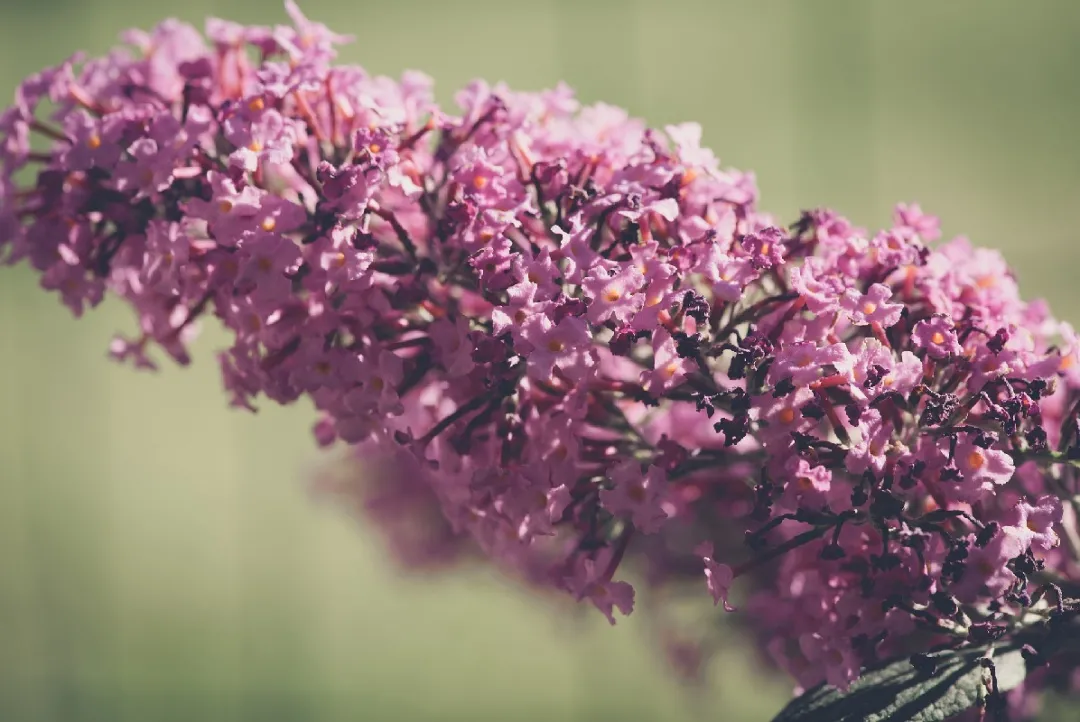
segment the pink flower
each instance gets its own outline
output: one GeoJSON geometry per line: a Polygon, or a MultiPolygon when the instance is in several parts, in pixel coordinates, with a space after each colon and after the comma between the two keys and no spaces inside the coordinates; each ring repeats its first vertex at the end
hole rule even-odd
{"type": "Polygon", "coordinates": [[[894,212],[894,223],[898,226],[908,228],[916,233],[925,241],[934,241],[940,237],[939,221],[937,217],[924,213],[918,204],[907,204],[901,203],[896,205],[894,212]]]}
{"type": "Polygon", "coordinates": [[[292,241],[280,235],[260,231],[245,242],[241,256],[244,260],[241,270],[240,285],[252,284],[254,288],[251,295],[254,300],[269,305],[281,303],[291,292],[292,283],[287,274],[295,272],[300,262],[301,254],[292,241]]]}
{"type": "Polygon", "coordinates": [[[964,479],[977,485],[1001,485],[1007,483],[1012,477],[1015,471],[1015,466],[1011,457],[1003,451],[994,449],[982,448],[966,440],[957,444],[954,455],[954,461],[964,479]]]}
{"type": "Polygon", "coordinates": [[[445,368],[448,376],[453,377],[461,376],[471,371],[475,365],[472,359],[473,345],[469,336],[469,327],[468,322],[462,315],[454,321],[443,319],[433,324],[430,331],[431,337],[439,354],[439,361],[445,368]]]}
{"type": "Polygon", "coordinates": [[[588,316],[591,323],[598,324],[612,318],[621,323],[627,323],[633,315],[643,307],[645,298],[641,291],[644,284],[644,276],[636,266],[630,266],[613,275],[606,269],[597,266],[595,274],[585,279],[582,284],[589,302],[588,316]]]}
{"type": "Polygon", "coordinates": [[[681,356],[672,337],[664,329],[653,332],[652,344],[653,348],[653,370],[642,372],[640,379],[649,393],[660,393],[676,386],[695,368],[695,364],[692,360],[681,356]]]}
{"type": "Polygon", "coordinates": [[[1029,538],[1031,546],[1046,551],[1057,547],[1061,541],[1054,527],[1062,522],[1063,508],[1061,501],[1057,496],[1045,495],[1037,499],[1034,505],[1024,501],[1018,502],[1013,513],[1012,525],[1018,529],[1020,534],[1029,538]]]}
{"type": "Polygon", "coordinates": [[[666,479],[663,470],[655,466],[649,466],[647,471],[643,473],[640,463],[628,461],[615,467],[607,473],[613,487],[600,492],[601,502],[608,511],[617,516],[628,515],[635,528],[646,534],[656,533],[668,519],[668,514],[663,505],[666,479]]]}
{"type": "Polygon", "coordinates": [[[853,359],[846,346],[841,343],[820,346],[812,342],[802,342],[789,345],[779,352],[770,370],[770,377],[778,381],[789,378],[796,387],[807,386],[823,376],[827,367],[832,367],[843,374],[851,371],[853,359]]]}
{"type": "Polygon", "coordinates": [[[624,615],[628,615],[632,612],[634,604],[634,591],[632,586],[624,582],[607,580],[602,573],[603,566],[594,559],[585,559],[574,565],[573,575],[566,582],[573,593],[580,599],[588,598],[598,610],[600,610],[613,626],[616,622],[613,612],[616,608],[624,615]]]}
{"type": "Polygon", "coordinates": [[[799,639],[799,646],[802,652],[809,661],[819,666],[824,674],[825,682],[841,690],[846,690],[859,674],[861,666],[857,657],[847,645],[830,643],[822,634],[804,634],[799,639]]]}
{"type": "Polygon", "coordinates": [[[925,319],[917,323],[913,331],[913,338],[916,344],[925,351],[932,358],[939,360],[962,354],[963,350],[958,342],[957,335],[952,323],[944,315],[935,315],[929,319],[925,319]]]}
{"type": "Polygon", "coordinates": [[[995,597],[1004,593],[1016,580],[1015,574],[1008,568],[1007,563],[1024,552],[1024,541],[1017,535],[1006,533],[999,533],[986,546],[971,545],[968,555],[964,562],[963,573],[957,583],[950,586],[949,591],[962,602],[970,602],[982,597],[995,597]]]}
{"type": "Polygon", "coordinates": [[[714,606],[723,602],[723,606],[726,612],[733,612],[737,609],[729,604],[728,598],[730,589],[735,574],[730,566],[718,563],[712,558],[713,550],[713,543],[706,542],[698,546],[695,550],[695,554],[702,557],[705,567],[705,576],[707,588],[714,600],[714,606]]]}
{"type": "Polygon", "coordinates": [[[843,288],[841,279],[831,274],[823,258],[810,257],[802,265],[792,267],[789,272],[789,279],[793,289],[804,299],[810,311],[816,314],[832,313],[838,309],[843,288]]]}
{"type": "Polygon", "coordinates": [[[883,284],[874,283],[864,295],[853,289],[848,289],[843,295],[841,304],[848,313],[850,321],[856,325],[879,324],[884,328],[891,327],[899,321],[904,304],[888,302],[892,295],[891,289],[883,284]]]}
{"type": "Polygon", "coordinates": [[[147,230],[145,265],[142,270],[143,282],[148,286],[165,294],[177,294],[181,291],[182,274],[189,260],[190,246],[190,239],[180,228],[179,224],[157,221],[149,224],[147,230]]]}
{"type": "Polygon", "coordinates": [[[783,255],[786,238],[782,230],[774,227],[768,227],[756,232],[744,235],[740,243],[743,250],[748,254],[751,263],[755,269],[768,269],[783,263],[783,255]]]}
{"type": "Polygon", "coordinates": [[[556,325],[545,317],[543,321],[526,327],[522,333],[522,339],[531,349],[528,355],[528,364],[529,374],[538,380],[545,381],[549,379],[556,368],[572,377],[580,377],[587,373],[593,364],[591,355],[587,351],[591,343],[587,328],[583,320],[571,316],[563,319],[556,325]]]}
{"type": "MultiPolygon", "coordinates": [[[[205,318],[218,319],[228,342],[218,358],[228,404],[253,411],[262,400],[313,405],[317,444],[343,442],[370,473],[346,467],[318,487],[382,529],[400,563],[425,568],[480,557],[530,586],[587,599],[610,620],[633,609],[635,590],[617,575],[631,567],[659,605],[702,583],[725,610],[736,574],[748,585],[747,621],[772,658],[802,684],[849,685],[863,664],[997,635],[1014,644],[1036,598],[1049,595],[1051,617],[1071,608],[1079,571],[1066,540],[1080,533],[1072,506],[1062,503],[1080,447],[1075,428],[1080,386],[1076,335],[1041,302],[1026,302],[1002,256],[960,238],[930,249],[939,224],[913,204],[896,206],[893,227],[871,232],[824,208],[785,221],[760,210],[753,174],[721,168],[695,123],[653,130],[613,105],[581,106],[566,86],[533,94],[476,80],[456,95],[458,110],[438,107],[430,78],[413,72],[396,81],[332,62],[340,37],[287,3],[291,25],[246,27],[215,19],[207,23],[208,41],[175,20],[124,37],[135,50],[64,62],[24,81],[0,119],[0,261],[27,265],[77,315],[110,294],[131,310],[138,330],[110,344],[111,357],[151,369],[159,352],[187,365],[191,342],[205,318]],[[734,569],[715,557],[740,558],[734,569]]],[[[704,642],[709,625],[687,628],[688,644],[704,642]]],[[[1072,671],[1066,659],[1046,679],[1063,680],[1072,671]]]]}
{"type": "Polygon", "coordinates": [[[819,509],[826,506],[831,484],[832,472],[825,466],[815,466],[803,458],[793,456],[788,458],[785,464],[784,489],[778,502],[782,507],[793,511],[799,508],[819,509]]]}

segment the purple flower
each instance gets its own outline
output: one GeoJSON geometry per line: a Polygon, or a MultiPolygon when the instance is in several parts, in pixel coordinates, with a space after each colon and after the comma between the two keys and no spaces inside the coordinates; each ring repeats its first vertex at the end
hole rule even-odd
{"type": "Polygon", "coordinates": [[[805,459],[793,456],[785,463],[784,489],[779,502],[785,508],[793,511],[799,508],[821,508],[826,506],[831,487],[832,471],[824,466],[815,466],[805,459]]]}
{"type": "Polygon", "coordinates": [[[616,466],[607,473],[613,487],[600,492],[601,502],[608,511],[617,516],[625,515],[629,517],[635,528],[644,533],[649,534],[658,532],[669,516],[663,505],[665,478],[663,470],[655,466],[650,466],[644,474],[639,463],[629,461],[616,466]]]}
{"type": "MultiPolygon", "coordinates": [[[[695,123],[655,131],[612,105],[580,106],[566,86],[534,94],[476,80],[456,96],[460,112],[436,106],[431,79],[414,72],[395,80],[331,62],[340,37],[288,4],[291,28],[207,22],[208,46],[192,28],[174,21],[125,36],[135,51],[67,62],[25,81],[0,119],[0,255],[6,265],[24,260],[76,315],[111,294],[133,311],[138,333],[110,344],[112,357],[151,369],[159,350],[183,365],[202,320],[219,318],[230,344],[218,357],[229,404],[254,411],[260,401],[312,403],[317,444],[342,443],[377,472],[360,475],[348,467],[319,487],[382,529],[400,563],[426,568],[482,557],[530,586],[588,599],[610,620],[633,609],[634,589],[617,575],[628,564],[661,606],[702,582],[726,611],[736,575],[748,586],[744,619],[775,662],[803,684],[849,685],[865,663],[1003,635],[1012,644],[1033,615],[1068,613],[1078,576],[1069,540],[1080,532],[1066,495],[1069,465],[1080,453],[1074,426],[1080,391],[1077,338],[1042,302],[1026,302],[1001,254],[956,239],[930,249],[939,224],[916,206],[897,206],[893,227],[869,232],[827,208],[808,211],[789,224],[760,210],[753,174],[721,169],[695,123]]],[[[700,650],[709,625],[679,632],[700,650]]],[[[1076,671],[1070,660],[1057,661],[1050,682],[1076,671]]]]}
{"type": "Polygon", "coordinates": [[[443,365],[449,377],[453,378],[469,373],[475,366],[472,358],[473,344],[469,334],[469,325],[464,316],[459,316],[453,321],[444,318],[432,324],[430,331],[430,335],[438,352],[438,361],[443,365]]]}
{"type": "Polygon", "coordinates": [[[822,634],[808,633],[799,637],[799,646],[808,661],[821,667],[827,683],[841,690],[846,690],[859,674],[861,666],[857,657],[847,644],[837,641],[830,642],[822,634]]]}
{"type": "Polygon", "coordinates": [[[587,277],[582,284],[589,302],[588,316],[591,323],[598,324],[612,318],[621,323],[627,323],[633,315],[643,307],[645,298],[641,292],[644,281],[643,273],[635,266],[628,266],[615,275],[602,267],[597,267],[594,274],[587,277]]]}
{"type": "Polygon", "coordinates": [[[613,612],[616,608],[624,615],[631,614],[634,604],[634,588],[625,582],[606,580],[602,574],[603,565],[591,559],[585,559],[576,565],[573,574],[566,582],[571,591],[580,599],[588,598],[598,610],[600,610],[613,626],[616,622],[613,612]]]}
{"type": "Polygon", "coordinates": [[[955,464],[961,475],[965,480],[980,486],[1005,484],[1011,479],[1015,471],[1015,466],[1011,457],[1001,450],[982,448],[965,439],[956,445],[954,456],[955,464]]]}
{"type": "Polygon", "coordinates": [[[361,281],[370,277],[368,273],[374,260],[374,252],[370,250],[360,250],[356,249],[357,232],[355,228],[335,226],[328,234],[311,245],[308,258],[315,256],[314,265],[324,272],[326,282],[335,286],[342,286],[361,281]]]}
{"type": "Polygon", "coordinates": [[[87,170],[91,168],[99,168],[110,170],[115,166],[122,154],[121,138],[124,126],[124,122],[111,119],[107,120],[95,119],[88,112],[78,111],[65,118],[65,133],[72,140],[62,157],[63,165],[72,170],[87,170]]]}
{"type": "Polygon", "coordinates": [[[183,272],[189,260],[191,241],[177,223],[152,222],[147,229],[145,264],[142,270],[143,282],[149,287],[166,294],[176,294],[180,292],[183,272]]]}
{"type": "Polygon", "coordinates": [[[787,238],[781,229],[774,227],[767,227],[757,232],[749,233],[743,236],[740,242],[743,251],[748,254],[751,264],[757,269],[768,269],[783,263],[784,244],[787,238]]]}
{"type": "Polygon", "coordinates": [[[902,351],[898,361],[894,353],[877,339],[863,339],[855,356],[852,374],[855,383],[850,393],[857,399],[873,398],[881,394],[892,393],[907,395],[922,379],[924,370],[922,362],[910,351],[902,351]]]}
{"type": "Polygon", "coordinates": [[[858,325],[878,324],[883,328],[891,327],[899,321],[904,305],[900,303],[889,303],[893,293],[889,287],[879,283],[874,283],[864,295],[853,289],[849,289],[843,293],[841,305],[847,311],[851,323],[858,325]]]}
{"type": "Polygon", "coordinates": [[[820,346],[812,342],[801,342],[787,346],[776,355],[776,359],[770,369],[770,378],[776,383],[788,378],[797,388],[807,386],[822,377],[826,367],[832,367],[842,374],[851,373],[854,359],[844,344],[838,343],[820,346]]]}
{"type": "Polygon", "coordinates": [[[959,344],[956,332],[950,320],[945,315],[936,315],[916,323],[913,332],[913,340],[919,348],[924,349],[931,358],[940,360],[959,355],[963,353],[963,349],[959,344]]]}
{"type": "Polygon", "coordinates": [[[229,157],[230,164],[247,172],[253,172],[258,169],[260,161],[274,165],[285,165],[291,162],[298,133],[294,122],[285,119],[278,111],[266,107],[261,97],[257,96],[238,107],[249,109],[249,113],[237,112],[225,119],[222,125],[225,138],[237,148],[229,157]]]}
{"type": "Polygon", "coordinates": [[[894,223],[898,226],[907,228],[915,232],[925,241],[934,241],[941,237],[938,218],[924,213],[918,204],[901,204],[896,205],[894,212],[894,223]]]}
{"type": "Polygon", "coordinates": [[[733,302],[740,299],[746,287],[760,275],[760,270],[753,265],[750,259],[732,256],[720,250],[719,246],[711,245],[698,270],[709,283],[714,296],[721,301],[733,302]]]}
{"type": "Polygon", "coordinates": [[[545,315],[538,323],[529,326],[522,332],[522,340],[532,349],[528,356],[528,373],[538,380],[545,381],[549,379],[556,368],[572,377],[581,377],[587,373],[592,364],[591,357],[587,351],[591,343],[586,324],[582,319],[574,317],[566,317],[557,324],[552,323],[545,315]]]}
{"type": "Polygon", "coordinates": [[[706,586],[714,601],[714,606],[722,602],[726,612],[733,612],[737,609],[729,603],[728,598],[734,577],[733,569],[725,564],[718,563],[712,558],[714,546],[710,543],[704,543],[695,548],[695,554],[703,558],[705,569],[706,586]]]}
{"type": "Polygon", "coordinates": [[[254,288],[251,294],[252,298],[262,304],[273,306],[284,302],[291,292],[292,282],[286,275],[295,272],[299,264],[301,257],[296,245],[289,239],[274,233],[260,232],[245,241],[242,248],[241,257],[245,259],[241,266],[241,274],[238,282],[242,287],[251,284],[254,288]]]}
{"type": "Polygon", "coordinates": [[[1054,527],[1062,522],[1063,512],[1063,507],[1060,499],[1055,496],[1045,495],[1037,499],[1034,505],[1024,501],[1018,502],[1013,513],[1012,526],[1016,527],[1021,535],[1028,538],[1031,546],[1047,551],[1056,547],[1061,542],[1054,527]]]}
{"type": "Polygon", "coordinates": [[[372,200],[378,192],[381,176],[377,169],[364,165],[349,165],[339,169],[326,160],[317,167],[316,176],[322,186],[326,202],[326,209],[335,211],[342,220],[353,221],[362,219],[368,211],[372,200]]]}
{"type": "Polygon", "coordinates": [[[506,174],[503,168],[489,161],[485,153],[477,152],[474,157],[461,163],[454,173],[454,180],[459,184],[466,199],[486,205],[500,206],[509,196],[509,191],[506,184],[506,174]]]}
{"type": "Polygon", "coordinates": [[[694,361],[679,354],[678,349],[672,337],[665,330],[658,330],[652,335],[653,357],[653,367],[651,371],[642,372],[641,379],[649,393],[659,393],[677,386],[695,367],[694,361]]]}
{"type": "Polygon", "coordinates": [[[833,313],[839,308],[843,285],[841,279],[831,273],[823,258],[810,257],[800,266],[793,266],[789,272],[789,279],[792,287],[805,301],[808,309],[815,314],[833,313]]]}
{"type": "Polygon", "coordinates": [[[969,603],[981,597],[996,597],[1004,593],[1016,580],[1016,575],[1008,568],[1007,563],[1024,552],[1022,539],[1016,535],[1000,532],[989,543],[981,547],[977,544],[970,544],[958,582],[949,586],[949,592],[962,602],[969,603]]]}

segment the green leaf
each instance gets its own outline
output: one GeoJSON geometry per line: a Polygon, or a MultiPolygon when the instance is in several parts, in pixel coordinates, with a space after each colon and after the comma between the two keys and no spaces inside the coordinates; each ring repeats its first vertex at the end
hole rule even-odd
{"type": "MultiPolygon", "coordinates": [[[[919,672],[905,658],[865,672],[845,693],[827,685],[821,685],[794,699],[772,722],[942,722],[975,705],[985,693],[985,680],[989,679],[989,670],[982,668],[979,659],[987,655],[986,647],[946,653],[935,658],[937,669],[931,677],[919,672]]],[[[995,650],[992,656],[997,674],[999,692],[1005,692],[1019,685],[1026,675],[1025,663],[1017,646],[995,650]]]]}

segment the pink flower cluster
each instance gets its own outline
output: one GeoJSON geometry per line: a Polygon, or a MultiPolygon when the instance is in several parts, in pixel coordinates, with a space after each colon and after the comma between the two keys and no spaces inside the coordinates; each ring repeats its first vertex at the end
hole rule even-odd
{"type": "MultiPolygon", "coordinates": [[[[332,62],[338,37],[288,3],[292,27],[247,27],[211,19],[206,35],[174,20],[125,38],[130,47],[84,62],[75,58],[26,80],[0,121],[0,255],[7,264],[26,259],[77,315],[109,292],[131,304],[141,332],[112,342],[112,355],[150,368],[155,345],[183,364],[199,318],[213,314],[231,333],[234,343],[219,356],[225,385],[235,406],[310,399],[320,413],[318,443],[346,442],[378,472],[325,484],[386,528],[398,554],[409,564],[437,564],[476,551],[520,577],[588,600],[611,620],[632,610],[635,590],[618,573],[630,564],[649,588],[697,588],[751,620],[771,658],[806,687],[824,679],[842,688],[878,657],[1005,635],[1064,611],[1080,587],[1077,513],[1080,379],[1076,336],[1040,303],[1025,302],[1001,256],[958,239],[936,247],[938,221],[915,206],[898,205],[892,227],[872,234],[828,210],[809,211],[786,229],[758,208],[754,176],[721,168],[693,123],[652,130],[611,105],[581,107],[567,87],[531,94],[475,81],[456,95],[457,115],[436,107],[429,78],[409,72],[398,82],[332,62]]],[[[1076,659],[1046,677],[1066,682],[1076,659]]],[[[691,630],[696,645],[711,631],[691,630]]]]}

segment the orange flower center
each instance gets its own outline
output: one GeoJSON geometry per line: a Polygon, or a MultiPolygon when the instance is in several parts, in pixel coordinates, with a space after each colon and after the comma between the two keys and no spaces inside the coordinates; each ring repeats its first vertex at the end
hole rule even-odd
{"type": "Polygon", "coordinates": [[[967,465],[974,470],[981,469],[985,463],[985,458],[981,452],[977,450],[972,450],[967,457],[967,465]]]}

